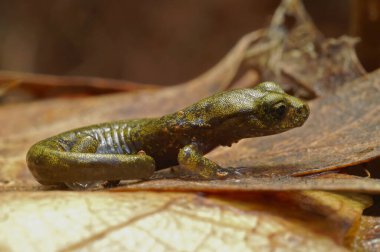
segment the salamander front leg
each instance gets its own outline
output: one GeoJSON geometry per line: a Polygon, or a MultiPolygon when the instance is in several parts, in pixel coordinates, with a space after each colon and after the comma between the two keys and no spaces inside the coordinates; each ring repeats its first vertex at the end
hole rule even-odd
{"type": "Polygon", "coordinates": [[[200,152],[196,144],[190,144],[180,149],[178,156],[178,161],[182,171],[183,171],[187,174],[199,176],[200,178],[207,179],[218,179],[225,178],[229,175],[233,173],[233,169],[225,168],[220,167],[219,165],[203,156],[203,153],[200,152]]]}

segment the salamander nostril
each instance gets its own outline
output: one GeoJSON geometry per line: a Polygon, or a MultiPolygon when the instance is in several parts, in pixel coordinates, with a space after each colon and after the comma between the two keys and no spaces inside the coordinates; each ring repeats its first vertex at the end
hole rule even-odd
{"type": "Polygon", "coordinates": [[[305,104],[303,105],[298,107],[297,109],[297,113],[298,115],[303,117],[306,118],[309,116],[309,112],[310,112],[309,108],[307,104],[305,104]]]}
{"type": "Polygon", "coordinates": [[[300,118],[306,118],[304,119],[308,118],[309,114],[309,108],[307,104],[303,104],[303,105],[297,107],[295,113],[296,111],[296,115],[300,118]]]}

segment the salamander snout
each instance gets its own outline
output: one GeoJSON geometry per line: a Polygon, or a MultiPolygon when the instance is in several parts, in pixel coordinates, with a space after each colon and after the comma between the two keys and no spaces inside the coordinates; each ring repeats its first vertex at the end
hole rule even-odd
{"type": "Polygon", "coordinates": [[[302,126],[307,119],[310,113],[310,109],[308,105],[307,104],[302,102],[302,103],[297,104],[294,111],[295,111],[295,116],[294,121],[296,125],[294,126],[302,126]]]}

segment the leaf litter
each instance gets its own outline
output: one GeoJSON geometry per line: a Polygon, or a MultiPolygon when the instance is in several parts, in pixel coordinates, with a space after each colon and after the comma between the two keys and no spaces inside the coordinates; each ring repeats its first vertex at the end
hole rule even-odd
{"type": "MultiPolygon", "coordinates": [[[[1,250],[22,250],[27,247],[35,251],[46,250],[70,251],[81,249],[160,248],[168,250],[181,247],[185,251],[208,250],[221,247],[243,250],[281,248],[285,250],[344,251],[348,248],[358,250],[375,239],[376,235],[354,238],[356,234],[364,234],[369,226],[366,217],[360,222],[362,211],[371,204],[370,198],[356,192],[379,194],[379,180],[330,171],[366,162],[379,157],[379,100],[379,71],[366,75],[357,59],[353,48],[355,40],[345,37],[338,39],[325,39],[317,30],[298,0],[284,0],[277,10],[269,28],[245,35],[222,61],[205,74],[189,82],[168,88],[79,99],[54,99],[22,104],[11,104],[0,107],[0,120],[3,124],[0,133],[0,190],[1,250]],[[218,148],[208,156],[224,165],[229,165],[245,170],[247,177],[222,181],[191,181],[170,178],[170,173],[159,174],[156,179],[148,181],[127,182],[122,186],[107,192],[67,192],[37,185],[26,168],[24,157],[29,146],[38,140],[71,128],[104,121],[138,117],[157,116],[175,111],[216,92],[230,88],[255,85],[264,79],[273,79],[284,85],[288,92],[309,99],[321,97],[311,102],[312,115],[304,127],[282,134],[259,139],[244,140],[230,149],[218,148]],[[16,120],[8,120],[15,115],[19,115],[16,120]],[[164,192],[137,192],[151,190],[164,192]],[[294,21],[289,26],[289,16],[294,21]],[[335,192],[322,192],[314,190],[326,190],[335,192]]],[[[368,251],[375,251],[371,246],[368,251]]]]}

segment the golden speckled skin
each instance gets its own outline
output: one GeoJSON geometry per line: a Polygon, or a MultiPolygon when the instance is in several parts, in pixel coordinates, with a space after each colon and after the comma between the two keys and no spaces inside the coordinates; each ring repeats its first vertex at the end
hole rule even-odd
{"type": "Polygon", "coordinates": [[[183,171],[205,179],[221,178],[233,173],[233,169],[223,168],[202,156],[219,145],[229,146],[233,143],[245,138],[264,136],[283,132],[292,128],[302,126],[309,114],[309,107],[303,101],[284,93],[280,86],[272,82],[264,82],[252,89],[239,89],[221,92],[200,101],[180,111],[158,118],[119,121],[94,125],[66,132],[39,142],[31,147],[27,155],[27,163],[30,170],[37,180],[43,184],[56,184],[83,181],[115,181],[125,179],[137,179],[150,177],[155,170],[179,164],[183,171]]]}

